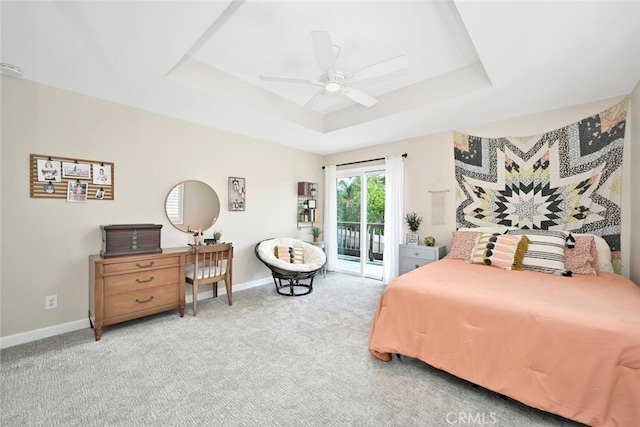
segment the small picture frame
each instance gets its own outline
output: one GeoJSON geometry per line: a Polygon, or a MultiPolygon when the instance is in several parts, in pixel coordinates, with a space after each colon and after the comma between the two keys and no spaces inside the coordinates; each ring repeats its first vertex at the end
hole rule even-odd
{"type": "Polygon", "coordinates": [[[105,192],[104,188],[100,187],[102,188],[97,189],[97,190],[95,194],[95,198],[99,200],[105,199],[104,198],[105,192]]]}
{"type": "Polygon", "coordinates": [[[43,185],[44,191],[47,194],[51,194],[55,193],[55,188],[54,184],[50,181],[43,185]]]}
{"type": "Polygon", "coordinates": [[[62,162],[62,178],[88,179],[91,177],[91,167],[88,163],[68,162],[62,162]]]}
{"type": "Polygon", "coordinates": [[[111,166],[106,165],[102,164],[92,164],[93,180],[93,184],[100,185],[111,185],[111,166]]]}
{"type": "Polygon", "coordinates": [[[47,159],[37,159],[37,165],[38,181],[43,182],[61,182],[61,178],[62,178],[60,161],[56,161],[47,159]]]}
{"type": "Polygon", "coordinates": [[[228,207],[229,211],[245,211],[246,205],[246,185],[245,178],[237,177],[229,177],[228,181],[229,191],[228,207]]]}
{"type": "Polygon", "coordinates": [[[78,180],[72,181],[74,180],[68,182],[67,195],[67,202],[86,202],[87,200],[88,184],[84,182],[78,180]]]}
{"type": "Polygon", "coordinates": [[[309,199],[307,202],[308,208],[311,209],[315,209],[317,207],[315,199],[309,199]]]}

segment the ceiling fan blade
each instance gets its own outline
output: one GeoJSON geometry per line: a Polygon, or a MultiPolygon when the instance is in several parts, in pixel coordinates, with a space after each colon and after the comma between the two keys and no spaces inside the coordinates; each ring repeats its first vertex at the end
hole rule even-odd
{"type": "Polygon", "coordinates": [[[312,31],[311,33],[313,42],[316,59],[318,64],[323,71],[327,71],[330,70],[335,71],[336,68],[335,63],[335,56],[331,39],[329,33],[322,31],[312,31]]]}
{"type": "Polygon", "coordinates": [[[379,63],[369,66],[354,72],[346,76],[346,79],[352,81],[360,81],[373,78],[408,68],[408,61],[407,57],[403,55],[383,61],[379,63]]]}
{"type": "Polygon", "coordinates": [[[313,81],[305,79],[291,78],[284,77],[266,76],[259,76],[260,80],[267,81],[285,83],[309,84],[317,86],[324,86],[324,84],[318,81],[313,81]]]}
{"type": "Polygon", "coordinates": [[[371,96],[359,90],[352,88],[348,87],[344,87],[340,90],[343,94],[352,100],[362,105],[368,107],[372,107],[379,101],[371,96]]]}
{"type": "Polygon", "coordinates": [[[321,97],[325,95],[326,91],[323,89],[320,91],[305,103],[302,107],[302,108],[309,109],[316,105],[317,103],[321,98],[321,97]]]}

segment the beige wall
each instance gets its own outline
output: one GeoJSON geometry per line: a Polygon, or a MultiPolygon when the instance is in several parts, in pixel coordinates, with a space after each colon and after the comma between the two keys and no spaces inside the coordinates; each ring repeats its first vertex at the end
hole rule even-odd
{"type": "MultiPolygon", "coordinates": [[[[367,148],[325,156],[323,160],[324,165],[336,164],[400,154],[407,152],[408,156],[405,161],[405,187],[404,198],[405,212],[415,211],[425,219],[418,232],[421,237],[433,235],[439,243],[451,246],[451,233],[455,228],[455,181],[454,172],[452,132],[443,132],[367,148]],[[450,190],[446,193],[445,225],[431,225],[431,199],[429,190],[444,189],[450,190]]],[[[625,97],[618,97],[576,106],[456,130],[464,133],[489,137],[534,135],[564,126],[608,108],[625,97]]],[[[631,182],[637,182],[638,170],[634,171],[637,180],[630,179],[631,168],[625,163],[623,166],[623,177],[626,184],[623,189],[622,226],[623,274],[629,275],[630,245],[629,237],[631,218],[630,196],[631,182]]],[[[625,162],[633,155],[636,165],[640,160],[640,153],[630,154],[631,133],[627,127],[625,142],[625,162]]],[[[640,89],[636,88],[634,95],[635,105],[640,105],[640,89]]],[[[636,262],[640,255],[637,248],[634,253],[636,262]]],[[[634,212],[640,212],[637,199],[634,212]]],[[[638,123],[639,119],[632,122],[638,123]]]]}
{"type": "Polygon", "coordinates": [[[632,92],[631,97],[631,105],[629,115],[631,123],[629,127],[631,138],[628,150],[625,147],[625,155],[629,160],[625,166],[630,170],[630,178],[627,182],[630,189],[630,196],[629,203],[631,215],[629,217],[629,231],[628,235],[630,242],[630,256],[629,267],[631,280],[640,286],[640,227],[634,223],[640,216],[640,112],[640,83],[638,83],[632,92]]]}
{"type": "Polygon", "coordinates": [[[253,253],[254,245],[263,238],[283,235],[311,239],[308,230],[296,231],[297,181],[322,182],[321,156],[249,138],[16,78],[2,76],[1,183],[1,259],[0,338],[73,322],[88,322],[88,255],[98,253],[101,248],[100,224],[149,223],[162,224],[162,247],[184,246],[193,241],[191,235],[178,231],[168,222],[164,210],[165,196],[177,182],[190,179],[203,181],[215,189],[220,199],[221,213],[215,225],[204,234],[209,238],[214,228],[223,231],[223,240],[233,242],[235,247],[234,284],[238,286],[270,282],[270,274],[253,253]],[[29,153],[114,162],[116,200],[72,203],[56,199],[35,199],[29,197],[29,153]],[[245,177],[247,186],[247,207],[245,212],[229,212],[227,208],[227,180],[229,176],[245,177]],[[44,310],[45,295],[58,295],[58,309],[44,310]]]}
{"type": "MultiPolygon", "coordinates": [[[[217,191],[222,206],[219,221],[204,235],[208,238],[214,227],[223,231],[223,240],[233,241],[236,251],[234,283],[237,287],[270,282],[269,274],[253,255],[254,244],[262,238],[285,235],[309,239],[308,230],[296,231],[296,181],[320,182],[319,201],[323,200],[323,174],[320,166],[407,153],[405,164],[405,212],[414,210],[426,218],[418,234],[435,236],[438,242],[449,245],[455,224],[453,149],[450,131],[323,157],[319,156],[19,79],[2,76],[0,175],[0,229],[1,243],[0,274],[0,338],[28,335],[51,328],[60,331],[59,325],[88,326],[88,255],[99,252],[101,245],[100,225],[144,222],[162,224],[162,247],[183,246],[192,241],[192,237],[173,228],[166,218],[163,207],[167,192],[179,181],[190,179],[206,182],[217,191]],[[29,198],[29,157],[30,153],[101,160],[115,163],[115,201],[81,203],[29,198]],[[247,178],[247,211],[230,213],[227,208],[227,179],[230,175],[247,178]],[[446,224],[431,226],[429,189],[450,189],[446,196],[446,224]],[[44,296],[58,294],[58,309],[44,310],[44,296]]],[[[529,135],[560,127],[607,108],[622,98],[613,98],[591,103],[458,130],[482,136],[529,135]]],[[[623,261],[627,275],[632,261],[631,275],[638,284],[640,272],[640,232],[631,226],[632,213],[640,214],[640,199],[629,183],[623,188],[623,261]]],[[[638,182],[640,171],[629,166],[640,162],[640,117],[640,88],[636,87],[631,98],[632,107],[625,145],[624,183],[638,182]]]]}

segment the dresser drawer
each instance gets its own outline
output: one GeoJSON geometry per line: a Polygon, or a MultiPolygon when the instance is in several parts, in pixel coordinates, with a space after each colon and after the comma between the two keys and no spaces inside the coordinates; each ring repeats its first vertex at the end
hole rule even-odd
{"type": "Polygon", "coordinates": [[[419,259],[415,259],[401,258],[400,263],[400,270],[403,271],[410,271],[414,269],[430,263],[434,261],[430,261],[419,259]]]}
{"type": "Polygon", "coordinates": [[[148,310],[163,306],[172,304],[178,306],[179,298],[179,287],[177,283],[173,285],[162,286],[113,295],[105,297],[104,312],[104,317],[107,319],[130,314],[140,311],[148,310]]]}
{"type": "Polygon", "coordinates": [[[106,263],[104,266],[104,273],[114,273],[132,270],[137,270],[149,268],[156,268],[165,266],[176,265],[180,263],[180,258],[177,256],[173,257],[161,257],[150,259],[146,259],[135,261],[112,263],[106,263]]]}
{"type": "Polygon", "coordinates": [[[434,261],[438,259],[438,252],[437,247],[432,247],[420,246],[416,245],[411,247],[406,246],[400,247],[400,258],[412,258],[425,260],[430,261],[434,261]]]}
{"type": "Polygon", "coordinates": [[[166,268],[136,272],[104,277],[104,295],[106,296],[118,294],[135,290],[145,289],[165,285],[178,283],[180,280],[180,271],[179,267],[170,267],[166,268]]]}

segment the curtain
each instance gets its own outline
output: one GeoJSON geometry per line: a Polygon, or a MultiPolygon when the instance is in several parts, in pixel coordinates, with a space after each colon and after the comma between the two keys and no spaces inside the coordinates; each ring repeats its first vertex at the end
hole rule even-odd
{"type": "Polygon", "coordinates": [[[327,264],[326,269],[329,271],[335,271],[337,266],[337,254],[338,250],[337,245],[337,200],[336,177],[336,165],[325,166],[325,202],[324,204],[325,210],[324,214],[325,222],[324,238],[325,242],[325,251],[327,258],[327,264]]]}
{"type": "Polygon", "coordinates": [[[399,246],[402,242],[403,229],[403,205],[404,183],[404,165],[402,156],[394,156],[386,158],[385,189],[385,228],[383,260],[383,282],[387,284],[397,277],[399,272],[399,246]]]}

